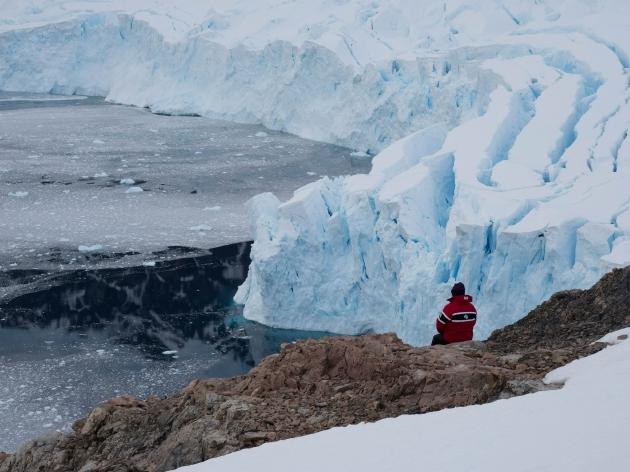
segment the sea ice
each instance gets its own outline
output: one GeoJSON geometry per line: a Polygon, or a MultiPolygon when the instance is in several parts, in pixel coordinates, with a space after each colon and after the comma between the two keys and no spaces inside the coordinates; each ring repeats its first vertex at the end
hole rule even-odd
{"type": "Polygon", "coordinates": [[[81,245],[78,247],[78,251],[86,253],[99,251],[103,249],[103,246],[99,244],[94,244],[96,245],[81,245]]]}
{"type": "Polygon", "coordinates": [[[205,224],[201,224],[199,225],[198,225],[190,227],[190,230],[193,231],[210,231],[212,230],[212,226],[205,224]]]}

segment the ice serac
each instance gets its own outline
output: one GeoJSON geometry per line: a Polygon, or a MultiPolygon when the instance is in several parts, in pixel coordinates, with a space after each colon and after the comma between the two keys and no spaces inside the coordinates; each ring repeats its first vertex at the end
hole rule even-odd
{"type": "Polygon", "coordinates": [[[485,103],[482,112],[454,127],[429,126],[395,143],[376,156],[371,174],[316,182],[300,190],[286,203],[267,204],[268,195],[251,202],[258,225],[249,277],[236,296],[245,305],[245,316],[274,326],[324,329],[344,333],[395,331],[407,341],[418,344],[427,342],[434,331],[433,323],[454,281],[464,281],[476,300],[480,314],[476,336],[483,338],[496,328],[511,323],[559,289],[588,287],[611,268],[630,264],[630,192],[625,150],[629,125],[629,74],[619,48],[579,31],[532,32],[504,37],[505,49],[493,58],[479,61],[479,70],[490,72],[495,79],[485,78],[486,97],[480,92],[479,100],[485,103]]]}

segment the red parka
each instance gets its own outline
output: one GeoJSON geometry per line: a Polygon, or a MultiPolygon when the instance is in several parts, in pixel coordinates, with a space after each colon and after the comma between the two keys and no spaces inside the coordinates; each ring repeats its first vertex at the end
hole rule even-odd
{"type": "Polygon", "coordinates": [[[472,303],[472,297],[468,295],[458,295],[448,299],[449,303],[445,306],[436,321],[436,327],[438,332],[442,334],[444,340],[448,343],[460,342],[472,340],[473,336],[473,329],[476,323],[477,312],[475,307],[472,303]]]}

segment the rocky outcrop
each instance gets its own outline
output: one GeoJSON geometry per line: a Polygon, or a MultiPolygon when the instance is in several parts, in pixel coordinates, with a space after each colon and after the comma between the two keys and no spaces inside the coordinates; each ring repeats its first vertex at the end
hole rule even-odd
{"type": "Polygon", "coordinates": [[[630,325],[630,268],[616,269],[602,277],[598,283],[588,290],[574,290],[559,292],[530,312],[526,317],[511,325],[496,331],[488,338],[488,345],[492,350],[504,352],[523,352],[546,348],[550,350],[575,349],[586,346],[610,332],[630,325]]]}
{"type": "Polygon", "coordinates": [[[555,387],[544,385],[541,380],[546,372],[575,358],[602,349],[594,341],[607,332],[630,325],[623,303],[630,279],[630,268],[608,274],[591,290],[559,293],[516,325],[494,333],[487,343],[475,342],[446,346],[415,348],[404,344],[393,334],[327,338],[284,345],[280,353],[267,358],[246,376],[220,380],[196,380],[177,395],[161,399],[156,397],[143,400],[125,396],[113,399],[94,409],[87,417],[76,422],[71,433],[51,435],[33,441],[11,456],[0,456],[0,472],[79,472],[164,471],[267,442],[311,433],[332,427],[396,416],[480,403],[555,387]]]}

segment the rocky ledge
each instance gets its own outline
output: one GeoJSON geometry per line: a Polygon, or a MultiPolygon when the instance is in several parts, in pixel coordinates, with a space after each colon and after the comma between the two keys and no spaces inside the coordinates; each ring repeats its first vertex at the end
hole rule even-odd
{"type": "Polygon", "coordinates": [[[72,433],[48,435],[30,442],[13,455],[0,455],[0,472],[50,472],[91,471],[114,472],[165,471],[271,441],[303,435],[338,426],[485,402],[560,386],[546,385],[541,380],[547,372],[576,358],[596,352],[604,346],[594,341],[607,333],[630,325],[630,313],[627,308],[630,291],[630,268],[612,271],[590,290],[558,293],[516,324],[497,331],[487,341],[445,346],[415,348],[404,344],[393,334],[330,338],[284,345],[280,353],[267,358],[247,375],[226,380],[197,380],[176,395],[161,399],[156,397],[145,400],[124,396],[108,401],[74,424],[72,433]]]}

